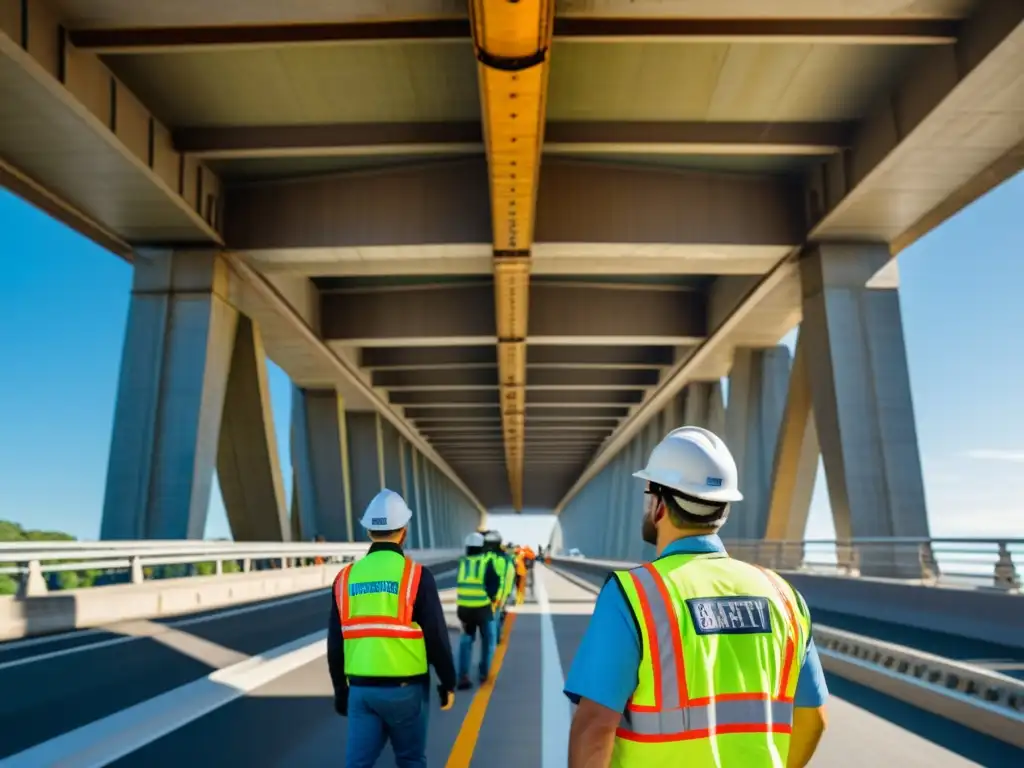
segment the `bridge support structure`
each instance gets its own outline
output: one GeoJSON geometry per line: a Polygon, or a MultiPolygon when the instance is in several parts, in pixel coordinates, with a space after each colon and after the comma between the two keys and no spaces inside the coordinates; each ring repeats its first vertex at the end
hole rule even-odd
{"type": "MultiPolygon", "coordinates": [[[[794,360],[786,346],[734,349],[726,407],[723,413],[720,382],[692,382],[662,412],[654,416],[611,462],[563,507],[559,521],[565,547],[579,547],[587,556],[627,560],[647,559],[654,554],[639,538],[643,484],[629,475],[644,465],[651,450],[682,414],[682,421],[711,429],[725,438],[737,461],[744,500],[735,504],[722,534],[727,539],[760,540],[803,540],[819,459],[823,459],[837,538],[928,537],[929,531],[897,286],[877,277],[891,256],[884,243],[821,243],[806,247],[800,262],[803,319],[794,360]]],[[[891,547],[860,548],[858,562],[844,562],[852,556],[846,548],[836,554],[842,563],[874,576],[920,578],[922,564],[916,550],[891,547]]],[[[788,553],[799,559],[798,549],[788,553]]]]}

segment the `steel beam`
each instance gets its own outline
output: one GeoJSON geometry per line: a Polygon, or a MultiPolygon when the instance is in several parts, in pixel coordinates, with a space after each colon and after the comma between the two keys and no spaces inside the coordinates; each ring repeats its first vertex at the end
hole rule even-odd
{"type": "MultiPolygon", "coordinates": [[[[531,321],[527,339],[542,344],[659,345],[694,344],[707,334],[705,298],[701,292],[658,286],[623,286],[576,283],[536,283],[531,291],[531,321]]],[[[390,289],[359,289],[324,293],[321,302],[321,329],[325,340],[350,346],[402,346],[471,345],[497,341],[499,337],[491,308],[493,288],[485,283],[390,289]]]]}
{"type": "MultiPolygon", "coordinates": [[[[848,18],[803,19],[743,18],[613,18],[575,16],[554,19],[554,39],[569,42],[619,42],[668,41],[771,43],[889,45],[946,45],[957,39],[957,21],[949,19],[908,18],[880,19],[848,18]]],[[[164,27],[72,29],[70,36],[75,46],[103,54],[175,53],[199,50],[334,43],[413,41],[465,41],[471,34],[470,22],[464,18],[430,18],[412,21],[408,20],[349,21],[338,23],[245,24],[212,26],[184,24],[164,27]]]]}
{"type": "MultiPolygon", "coordinates": [[[[610,153],[745,155],[829,155],[851,144],[854,124],[846,122],[780,123],[700,122],[552,121],[545,126],[544,154],[587,152],[591,154],[610,153]]],[[[256,126],[202,126],[177,128],[173,134],[175,148],[201,159],[219,159],[382,155],[400,152],[411,154],[471,154],[484,152],[482,125],[477,122],[430,122],[422,123],[356,123],[256,126]]]]}
{"type": "MultiPolygon", "coordinates": [[[[539,244],[618,243],[672,245],[795,246],[803,242],[806,231],[800,185],[785,179],[698,171],[664,170],[548,158],[540,180],[534,241],[539,244]]],[[[297,258],[303,249],[338,249],[412,245],[480,246],[491,241],[490,202],[485,161],[468,158],[368,173],[355,172],[296,180],[253,183],[230,189],[226,195],[225,238],[232,249],[249,251],[286,251],[297,258]]]]}

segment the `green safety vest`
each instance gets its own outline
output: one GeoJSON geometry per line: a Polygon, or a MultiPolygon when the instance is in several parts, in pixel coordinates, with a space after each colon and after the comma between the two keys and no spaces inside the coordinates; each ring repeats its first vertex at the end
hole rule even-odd
{"type": "Polygon", "coordinates": [[[671,766],[769,768],[786,768],[796,686],[810,637],[810,616],[801,596],[776,573],[732,559],[723,553],[670,555],[635,569],[614,573],[626,596],[641,633],[643,653],[636,687],[617,730],[611,765],[617,768],[667,768],[671,766]]]}
{"type": "Polygon", "coordinates": [[[423,567],[395,551],[381,550],[370,554],[342,570],[334,582],[334,595],[341,620],[344,646],[345,674],[349,676],[370,677],[414,677],[429,672],[422,628],[411,619],[423,567]]]}
{"type": "Polygon", "coordinates": [[[492,603],[485,588],[485,574],[488,566],[491,562],[490,553],[463,556],[459,562],[457,582],[457,606],[475,608],[488,606],[492,603]]]}
{"type": "Polygon", "coordinates": [[[485,555],[497,574],[499,582],[499,587],[497,596],[497,600],[502,600],[505,596],[507,586],[506,581],[506,561],[504,553],[491,551],[485,553],[485,555]]]}
{"type": "Polygon", "coordinates": [[[502,599],[507,599],[511,594],[515,587],[515,582],[516,576],[514,559],[508,555],[504,555],[505,565],[505,570],[504,587],[502,595],[502,599]]]}

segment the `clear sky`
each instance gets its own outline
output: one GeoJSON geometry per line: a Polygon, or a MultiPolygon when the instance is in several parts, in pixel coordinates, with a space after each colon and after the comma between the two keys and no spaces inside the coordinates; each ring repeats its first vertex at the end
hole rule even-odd
{"type": "MultiPolygon", "coordinates": [[[[929,510],[934,535],[1024,535],[1024,245],[1024,174],[1019,174],[904,252],[899,259],[904,326],[929,510]]],[[[0,515],[29,527],[63,530],[87,539],[98,535],[120,358],[129,299],[131,267],[7,193],[0,191],[0,515]]],[[[270,364],[270,383],[285,480],[290,487],[289,435],[290,385],[284,372],[270,364]]],[[[807,536],[830,538],[833,534],[823,474],[819,475],[807,536]]],[[[206,535],[229,536],[219,490],[215,488],[206,535]]],[[[514,533],[525,540],[546,541],[551,522],[545,518],[514,533]]]]}

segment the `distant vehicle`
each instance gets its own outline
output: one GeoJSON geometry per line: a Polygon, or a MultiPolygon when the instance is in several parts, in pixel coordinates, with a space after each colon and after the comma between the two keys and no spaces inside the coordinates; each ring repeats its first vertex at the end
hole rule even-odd
{"type": "Polygon", "coordinates": [[[584,556],[582,552],[577,548],[571,548],[568,552],[568,557],[579,558],[583,558],[584,556]]]}

